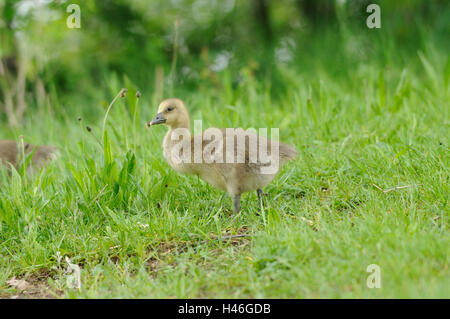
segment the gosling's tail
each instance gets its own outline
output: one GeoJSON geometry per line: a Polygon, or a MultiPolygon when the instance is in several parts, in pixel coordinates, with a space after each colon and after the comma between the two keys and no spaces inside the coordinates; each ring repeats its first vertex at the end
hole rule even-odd
{"type": "Polygon", "coordinates": [[[286,144],[280,143],[279,151],[280,157],[281,158],[282,158],[284,162],[295,159],[298,154],[298,151],[294,148],[291,146],[286,144]]]}

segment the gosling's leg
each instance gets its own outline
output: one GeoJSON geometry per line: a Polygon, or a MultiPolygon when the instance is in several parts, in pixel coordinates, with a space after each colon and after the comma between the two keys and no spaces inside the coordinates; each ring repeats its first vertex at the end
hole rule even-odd
{"type": "Polygon", "coordinates": [[[262,197],[263,193],[262,189],[257,189],[258,202],[261,202],[262,201],[262,197]]]}
{"type": "Polygon", "coordinates": [[[240,209],[240,199],[241,195],[239,194],[234,194],[233,196],[232,194],[233,208],[234,214],[237,215],[239,213],[240,209]]]}
{"type": "Polygon", "coordinates": [[[259,204],[261,210],[265,209],[264,208],[263,201],[263,197],[264,193],[263,193],[262,189],[257,189],[258,204],[259,204]]]}

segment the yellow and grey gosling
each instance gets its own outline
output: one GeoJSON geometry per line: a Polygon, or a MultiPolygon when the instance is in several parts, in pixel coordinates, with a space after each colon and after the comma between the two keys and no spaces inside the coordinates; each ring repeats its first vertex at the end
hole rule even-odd
{"type": "MultiPolygon", "coordinates": [[[[245,161],[242,163],[215,163],[217,162],[207,163],[203,162],[199,163],[194,163],[194,142],[195,136],[190,136],[191,142],[191,160],[187,163],[174,160],[172,153],[173,149],[180,140],[172,140],[172,132],[177,129],[185,129],[189,132],[190,122],[189,114],[182,100],[174,98],[170,98],[161,102],[158,108],[158,113],[152,121],[147,123],[147,127],[159,124],[165,124],[169,129],[163,141],[163,153],[170,166],[177,171],[186,174],[195,174],[210,184],[230,194],[233,201],[233,209],[235,214],[239,212],[240,208],[240,199],[242,193],[256,190],[258,195],[258,199],[261,199],[262,192],[262,188],[273,180],[281,167],[286,162],[295,158],[298,152],[295,149],[288,145],[270,140],[254,134],[258,141],[266,140],[268,150],[270,150],[272,144],[278,146],[279,154],[278,163],[279,161],[278,169],[274,172],[270,174],[261,174],[261,168],[267,164],[249,160],[249,137],[245,135],[245,150],[238,149],[238,144],[234,143],[233,156],[241,151],[245,152],[245,161]]],[[[226,138],[225,129],[217,129],[221,132],[223,139],[224,154],[231,151],[226,149],[226,138]]],[[[202,153],[209,142],[206,138],[201,138],[202,142],[202,153]]],[[[249,133],[239,129],[239,134],[247,134],[249,133]]]]}
{"type": "MultiPolygon", "coordinates": [[[[24,143],[24,153],[28,154],[34,151],[33,158],[31,159],[31,163],[28,168],[28,172],[32,173],[38,170],[42,167],[48,164],[52,161],[57,159],[60,155],[58,147],[53,146],[43,145],[36,146],[32,144],[28,143],[24,143]]],[[[7,164],[12,164],[17,170],[21,157],[22,151],[19,143],[15,141],[11,140],[0,140],[0,166],[10,166],[7,164]]]]}

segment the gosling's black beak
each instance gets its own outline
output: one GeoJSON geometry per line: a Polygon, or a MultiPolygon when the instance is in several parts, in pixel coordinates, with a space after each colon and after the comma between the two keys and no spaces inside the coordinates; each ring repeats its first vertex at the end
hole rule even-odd
{"type": "Polygon", "coordinates": [[[164,118],[162,113],[157,113],[157,114],[153,119],[152,121],[147,123],[147,127],[149,127],[153,125],[165,123],[166,121],[166,119],[164,118]]]}

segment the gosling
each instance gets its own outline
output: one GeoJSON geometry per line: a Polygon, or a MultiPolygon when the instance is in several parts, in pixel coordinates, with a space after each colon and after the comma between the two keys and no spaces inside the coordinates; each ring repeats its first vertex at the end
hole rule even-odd
{"type": "Polygon", "coordinates": [[[234,131],[234,135],[229,135],[229,129],[219,129],[211,128],[194,137],[190,135],[190,117],[183,101],[176,98],[170,98],[161,102],[158,108],[158,112],[151,122],[147,122],[147,127],[159,124],[165,124],[169,129],[163,140],[163,155],[173,169],[182,173],[196,175],[208,183],[230,194],[232,198],[234,215],[240,212],[241,193],[257,190],[258,200],[261,201],[263,187],[272,181],[282,165],[296,157],[297,151],[291,146],[268,139],[248,130],[238,129],[234,131]],[[261,156],[257,157],[252,156],[265,149],[267,156],[273,155],[277,165],[269,167],[268,161],[262,161],[261,156]],[[233,138],[231,148],[227,144],[227,135],[229,140],[233,138]],[[180,136],[187,138],[180,144],[180,136]],[[252,149],[252,143],[258,147],[252,149]],[[233,143],[237,140],[242,142],[233,143]],[[196,151],[196,140],[198,145],[196,151]],[[212,134],[215,138],[213,141],[212,134]]]}
{"type": "MultiPolygon", "coordinates": [[[[46,145],[42,145],[36,146],[32,144],[28,143],[24,143],[23,150],[26,155],[34,152],[31,162],[28,168],[27,167],[29,173],[33,173],[39,170],[44,166],[57,159],[60,155],[58,147],[46,145]]],[[[17,170],[21,159],[22,150],[20,146],[16,141],[10,140],[0,140],[0,166],[9,166],[10,163],[17,170]]]]}

